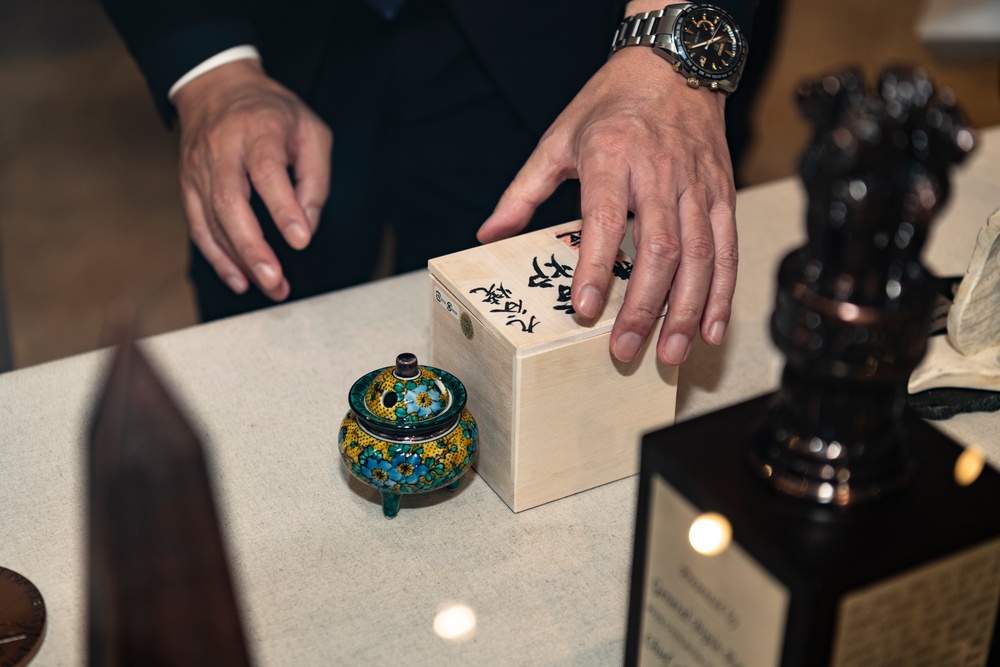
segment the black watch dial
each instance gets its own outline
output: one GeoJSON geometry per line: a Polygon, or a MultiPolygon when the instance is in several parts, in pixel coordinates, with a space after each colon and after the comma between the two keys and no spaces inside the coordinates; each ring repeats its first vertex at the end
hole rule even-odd
{"type": "Polygon", "coordinates": [[[684,47],[677,51],[687,67],[701,78],[708,79],[724,79],[739,70],[742,62],[744,49],[742,37],[732,18],[720,9],[703,5],[693,5],[680,16],[676,26],[676,40],[684,47]]]}

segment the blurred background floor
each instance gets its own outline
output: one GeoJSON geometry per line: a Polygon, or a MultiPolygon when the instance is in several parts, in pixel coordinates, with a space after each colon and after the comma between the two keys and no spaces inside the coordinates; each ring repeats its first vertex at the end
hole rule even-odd
{"type": "MultiPolygon", "coordinates": [[[[23,367],[94,349],[102,344],[106,307],[121,296],[138,303],[141,334],[153,334],[188,326],[197,321],[191,293],[186,281],[186,234],[176,186],[176,136],[166,131],[156,116],[141,77],[95,0],[16,0],[0,3],[0,247],[15,365],[23,367]]],[[[901,0],[852,0],[829,3],[806,0],[786,0],[782,28],[774,63],[758,104],[754,145],[741,173],[749,185],[792,175],[808,133],[792,102],[796,82],[852,64],[861,66],[869,77],[891,61],[927,66],[937,84],[951,86],[975,127],[1000,124],[1000,63],[942,65],[919,43],[914,30],[923,3],[901,0]]]]}

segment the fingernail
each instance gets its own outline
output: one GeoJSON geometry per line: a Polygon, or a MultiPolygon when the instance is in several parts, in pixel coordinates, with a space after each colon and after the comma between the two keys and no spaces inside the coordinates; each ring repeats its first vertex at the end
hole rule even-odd
{"type": "Polygon", "coordinates": [[[726,323],[722,321],[713,322],[709,332],[709,337],[711,344],[718,345],[721,343],[727,327],[726,323]]]}
{"type": "Polygon", "coordinates": [[[306,228],[299,224],[290,224],[285,231],[286,236],[291,246],[297,249],[301,249],[308,245],[310,238],[310,236],[306,228]]]}
{"type": "Polygon", "coordinates": [[[278,275],[274,268],[268,264],[262,262],[254,265],[253,270],[261,284],[266,287],[272,286],[278,279],[278,275]]]}
{"type": "Polygon", "coordinates": [[[689,340],[687,336],[678,333],[670,336],[667,341],[663,351],[665,359],[669,364],[678,365],[684,361],[688,355],[689,345],[689,340]]]}
{"type": "Polygon", "coordinates": [[[638,353],[642,342],[642,337],[638,334],[634,332],[627,332],[619,337],[616,342],[614,350],[614,356],[621,361],[628,362],[633,360],[638,353]]]}
{"type": "Polygon", "coordinates": [[[486,220],[479,228],[476,233],[477,241],[484,242],[480,236],[483,232],[484,229],[487,229],[492,219],[492,216],[486,220]]]}
{"type": "Polygon", "coordinates": [[[307,207],[305,211],[310,223],[314,229],[318,226],[319,219],[321,210],[317,207],[307,207]]]}
{"type": "Polygon", "coordinates": [[[224,280],[233,292],[240,294],[244,293],[248,289],[248,284],[245,278],[240,274],[230,274],[225,276],[224,280]]]}
{"type": "Polygon", "coordinates": [[[592,318],[597,316],[603,303],[603,297],[598,289],[591,285],[587,285],[581,288],[578,312],[586,318],[592,318]]]}

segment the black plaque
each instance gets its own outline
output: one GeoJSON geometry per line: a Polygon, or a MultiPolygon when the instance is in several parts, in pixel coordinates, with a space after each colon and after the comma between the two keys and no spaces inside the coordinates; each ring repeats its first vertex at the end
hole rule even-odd
{"type": "Polygon", "coordinates": [[[918,261],[928,224],[948,195],[947,169],[972,149],[973,139],[947,92],[937,93],[923,71],[895,67],[884,72],[874,93],[865,91],[855,71],[828,77],[800,89],[800,105],[817,132],[802,161],[802,175],[809,195],[807,244],[786,257],[780,266],[772,335],[786,360],[780,391],[647,435],[643,442],[626,663],[643,665],[752,667],[765,666],[994,665],[1000,656],[994,645],[1000,596],[1000,477],[976,451],[963,448],[906,410],[906,380],[924,353],[935,283],[918,261]],[[719,539],[699,542],[695,521],[719,539]]]}

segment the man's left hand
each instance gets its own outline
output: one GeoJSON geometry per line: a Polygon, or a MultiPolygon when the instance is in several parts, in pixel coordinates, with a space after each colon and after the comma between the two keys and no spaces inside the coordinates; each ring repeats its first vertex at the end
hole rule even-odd
{"type": "Polygon", "coordinates": [[[725,135],[724,94],[693,88],[650,48],[632,47],[617,52],[592,78],[548,130],[479,231],[478,239],[485,244],[518,233],[528,224],[536,208],[566,179],[580,179],[583,234],[572,290],[573,308],[584,317],[595,317],[601,312],[630,211],[634,213],[633,236],[637,251],[629,285],[610,337],[611,354],[623,361],[633,360],[649,337],[666,301],[668,308],[656,347],[659,360],[674,366],[687,358],[695,334],[714,346],[721,342],[730,318],[738,261],[734,179],[725,135]]]}

